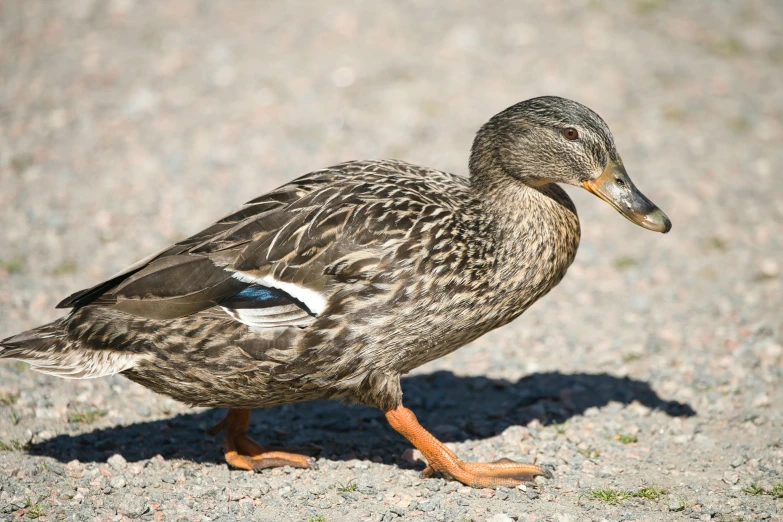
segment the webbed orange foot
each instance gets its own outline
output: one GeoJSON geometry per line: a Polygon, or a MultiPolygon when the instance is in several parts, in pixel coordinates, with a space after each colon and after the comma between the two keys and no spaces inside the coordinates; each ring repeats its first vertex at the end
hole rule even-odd
{"type": "Polygon", "coordinates": [[[259,445],[246,434],[248,430],[251,410],[231,408],[221,422],[209,430],[210,434],[214,435],[224,431],[224,452],[225,458],[229,465],[237,468],[255,471],[275,467],[290,466],[298,468],[316,468],[316,463],[313,457],[291,452],[284,449],[259,445]]]}
{"type": "Polygon", "coordinates": [[[425,477],[430,476],[436,471],[453,478],[469,486],[478,488],[504,486],[513,487],[534,479],[537,475],[552,478],[551,472],[539,465],[519,463],[504,458],[490,463],[466,462],[459,460],[453,452],[423,428],[418,422],[413,412],[400,405],[397,409],[386,411],[386,416],[392,427],[408,439],[423,455],[427,459],[428,465],[422,473],[425,477]]]}

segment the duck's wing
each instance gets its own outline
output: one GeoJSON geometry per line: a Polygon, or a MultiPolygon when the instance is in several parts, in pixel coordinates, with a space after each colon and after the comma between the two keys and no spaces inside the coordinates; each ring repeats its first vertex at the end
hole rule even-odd
{"type": "Polygon", "coordinates": [[[205,230],[133,266],[103,283],[74,294],[60,303],[58,307],[104,306],[138,316],[156,319],[171,319],[214,309],[252,327],[305,326],[326,309],[331,297],[344,286],[367,280],[403,248],[417,243],[416,231],[422,233],[437,218],[442,219],[443,208],[420,187],[421,178],[414,175],[389,176],[387,163],[347,164],[312,173],[250,202],[205,230]]]}

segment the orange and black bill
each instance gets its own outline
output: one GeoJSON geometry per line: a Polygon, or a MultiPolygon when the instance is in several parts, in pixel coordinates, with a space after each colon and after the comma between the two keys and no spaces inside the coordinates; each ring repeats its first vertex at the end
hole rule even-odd
{"type": "Polygon", "coordinates": [[[672,226],[671,222],[664,212],[660,209],[638,190],[631,180],[623,166],[610,160],[600,176],[593,180],[584,181],[583,185],[585,189],[607,202],[625,217],[634,223],[644,228],[655,231],[665,233],[669,232],[672,226]]]}

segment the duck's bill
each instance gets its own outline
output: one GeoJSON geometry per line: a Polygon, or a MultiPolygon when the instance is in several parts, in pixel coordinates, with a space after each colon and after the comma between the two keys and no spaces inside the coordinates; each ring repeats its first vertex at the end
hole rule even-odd
{"type": "Polygon", "coordinates": [[[625,217],[634,223],[644,228],[655,231],[665,233],[670,231],[672,224],[668,217],[653,203],[636,188],[622,165],[616,163],[610,160],[607,166],[598,178],[583,182],[584,188],[608,203],[625,217]]]}

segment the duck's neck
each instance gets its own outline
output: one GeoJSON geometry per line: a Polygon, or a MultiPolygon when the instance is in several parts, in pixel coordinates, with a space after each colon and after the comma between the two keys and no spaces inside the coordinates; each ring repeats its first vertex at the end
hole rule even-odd
{"type": "Polygon", "coordinates": [[[580,229],[575,207],[565,191],[556,184],[533,186],[490,166],[480,171],[471,169],[471,185],[481,205],[483,215],[488,222],[496,248],[496,263],[493,280],[505,290],[519,290],[520,299],[524,299],[525,303],[518,303],[522,310],[559,282],[574,259],[579,242],[580,229]]]}
{"type": "Polygon", "coordinates": [[[500,168],[493,168],[480,171],[471,171],[470,183],[474,193],[479,200],[483,213],[491,218],[495,226],[514,235],[527,233],[519,224],[525,221],[529,216],[529,210],[536,207],[536,203],[542,202],[544,195],[541,191],[541,187],[536,187],[531,184],[521,182],[504,173],[500,168]]]}
{"type": "Polygon", "coordinates": [[[571,239],[575,233],[578,242],[579,224],[575,208],[570,198],[562,188],[555,183],[541,184],[527,183],[509,175],[497,168],[480,171],[472,171],[470,181],[472,189],[478,200],[484,215],[491,220],[495,229],[504,235],[504,243],[530,238],[532,234],[549,231],[562,232],[562,240],[571,239]]]}
{"type": "Polygon", "coordinates": [[[492,120],[478,132],[472,147],[469,165],[470,173],[470,181],[473,191],[481,202],[484,211],[493,218],[497,226],[510,233],[512,237],[528,233],[520,225],[531,217],[531,211],[541,207],[549,207],[550,201],[553,197],[567,207],[574,209],[569,197],[556,185],[541,180],[540,173],[525,172],[528,162],[517,162],[515,172],[511,173],[506,170],[500,160],[500,152],[493,137],[497,133],[492,130],[492,120]]]}

